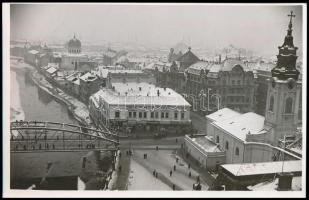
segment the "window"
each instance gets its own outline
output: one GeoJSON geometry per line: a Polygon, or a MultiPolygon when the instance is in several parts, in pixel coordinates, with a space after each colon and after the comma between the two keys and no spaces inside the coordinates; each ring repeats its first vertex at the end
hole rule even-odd
{"type": "Polygon", "coordinates": [[[181,115],[181,119],[184,119],[184,112],[182,112],[181,115]]]}
{"type": "Polygon", "coordinates": [[[132,118],[132,112],[129,112],[129,118],[132,118]]]}
{"type": "Polygon", "coordinates": [[[286,100],[285,107],[285,113],[292,113],[292,105],[293,99],[290,97],[289,96],[286,100]]]}
{"type": "Polygon", "coordinates": [[[237,84],[240,85],[241,81],[239,80],[237,80],[237,84]]]}
{"type": "Polygon", "coordinates": [[[274,99],[274,98],[272,95],[270,98],[269,111],[273,111],[274,99]]]}
{"type": "Polygon", "coordinates": [[[232,80],[232,85],[234,85],[235,84],[235,80],[232,80]]]}
{"type": "Polygon", "coordinates": [[[142,112],[139,112],[139,118],[142,118],[142,112]]]}
{"type": "Polygon", "coordinates": [[[136,118],[136,112],[133,112],[133,118],[136,118]]]}
{"type": "Polygon", "coordinates": [[[176,111],[174,114],[174,118],[177,119],[178,117],[178,113],[176,111]]]}
{"type": "Polygon", "coordinates": [[[239,148],[237,146],[235,150],[235,155],[239,156],[237,155],[239,155],[239,148]]]}
{"type": "Polygon", "coordinates": [[[165,118],[169,118],[169,113],[167,111],[165,114],[165,118]]]}
{"type": "Polygon", "coordinates": [[[164,112],[161,112],[161,118],[164,118],[164,112]]]}
{"type": "Polygon", "coordinates": [[[229,145],[228,141],[226,141],[225,148],[227,151],[229,149],[229,145]]]}
{"type": "Polygon", "coordinates": [[[216,143],[219,143],[219,136],[217,136],[216,139],[216,143]]]}
{"type": "Polygon", "coordinates": [[[120,117],[120,113],[121,112],[117,111],[115,113],[115,118],[119,118],[120,117]]]}
{"type": "Polygon", "coordinates": [[[147,112],[144,112],[144,118],[147,118],[147,112]]]}
{"type": "Polygon", "coordinates": [[[155,112],[155,118],[158,118],[158,112],[155,112]]]}
{"type": "Polygon", "coordinates": [[[154,112],[151,112],[151,118],[154,118],[154,112]]]}

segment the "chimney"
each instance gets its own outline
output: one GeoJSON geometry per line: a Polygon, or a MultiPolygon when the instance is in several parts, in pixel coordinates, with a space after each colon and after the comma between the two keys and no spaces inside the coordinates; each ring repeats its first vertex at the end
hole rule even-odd
{"type": "Polygon", "coordinates": [[[219,56],[219,64],[221,64],[221,53],[219,56]]]}
{"type": "Polygon", "coordinates": [[[159,98],[160,94],[160,91],[158,89],[157,91],[157,95],[159,98]]]}
{"type": "Polygon", "coordinates": [[[278,174],[278,180],[279,178],[277,190],[280,191],[286,191],[291,190],[292,186],[292,184],[293,174],[291,173],[283,172],[278,174]]]}

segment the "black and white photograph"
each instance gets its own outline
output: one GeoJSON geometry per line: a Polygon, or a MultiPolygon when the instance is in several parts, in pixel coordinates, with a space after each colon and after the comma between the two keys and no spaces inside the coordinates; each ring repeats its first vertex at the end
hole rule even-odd
{"type": "Polygon", "coordinates": [[[241,3],[2,3],[3,94],[3,197],[127,197],[282,197],[306,197],[306,117],[307,87],[307,4],[297,3],[241,3]]]}

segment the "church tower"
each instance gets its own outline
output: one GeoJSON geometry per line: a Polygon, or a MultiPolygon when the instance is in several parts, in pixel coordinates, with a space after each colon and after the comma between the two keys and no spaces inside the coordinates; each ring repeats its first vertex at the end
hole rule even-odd
{"type": "Polygon", "coordinates": [[[295,136],[297,127],[297,122],[299,102],[300,95],[301,89],[301,83],[298,79],[300,72],[296,68],[296,61],[297,59],[296,52],[298,48],[294,46],[293,42],[292,29],[292,17],[296,17],[291,10],[290,19],[288,27],[287,34],[285,37],[283,45],[278,47],[279,53],[277,56],[277,65],[271,71],[272,77],[268,81],[268,88],[266,108],[265,125],[265,129],[270,131],[270,135],[269,142],[276,146],[278,145],[279,140],[284,138],[284,136],[295,136]]]}

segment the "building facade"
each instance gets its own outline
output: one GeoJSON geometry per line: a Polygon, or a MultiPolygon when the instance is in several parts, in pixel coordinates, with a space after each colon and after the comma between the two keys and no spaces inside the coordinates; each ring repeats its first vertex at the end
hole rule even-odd
{"type": "Polygon", "coordinates": [[[256,76],[247,63],[237,59],[230,58],[223,61],[215,62],[199,61],[189,67],[186,71],[186,92],[192,105],[195,100],[194,106],[195,105],[197,110],[217,110],[226,107],[237,110],[241,112],[246,112],[253,111],[255,107],[255,102],[256,76]]]}

